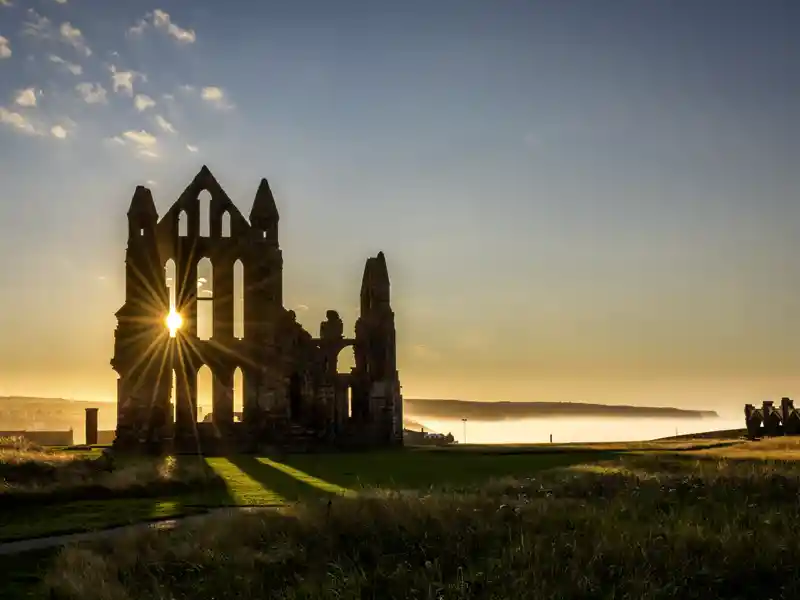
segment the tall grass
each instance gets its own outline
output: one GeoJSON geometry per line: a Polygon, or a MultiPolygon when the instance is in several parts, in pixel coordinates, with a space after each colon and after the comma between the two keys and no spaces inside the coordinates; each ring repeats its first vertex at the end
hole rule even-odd
{"type": "Polygon", "coordinates": [[[96,452],[81,452],[45,449],[18,438],[0,439],[0,509],[46,503],[54,503],[82,499],[101,499],[115,497],[128,497],[157,496],[190,489],[224,486],[224,482],[198,457],[170,457],[115,460],[110,456],[96,452]]]}
{"type": "Polygon", "coordinates": [[[644,455],[624,456],[599,465],[577,466],[541,474],[534,478],[497,480],[478,487],[451,487],[420,493],[372,490],[355,498],[305,504],[289,509],[220,517],[170,532],[138,532],[98,544],[67,549],[60,554],[44,585],[52,598],[67,600],[102,600],[228,598],[304,598],[309,599],[384,598],[453,599],[460,598],[792,598],[800,594],[798,525],[800,521],[800,464],[788,462],[756,462],[705,457],[679,458],[644,455]]]}

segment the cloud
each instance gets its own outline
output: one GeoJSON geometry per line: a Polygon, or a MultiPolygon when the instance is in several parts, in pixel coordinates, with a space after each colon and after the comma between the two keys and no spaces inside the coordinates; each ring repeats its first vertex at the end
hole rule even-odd
{"type": "Polygon", "coordinates": [[[144,130],[135,131],[130,129],[122,134],[123,138],[129,140],[138,145],[145,147],[154,147],[157,143],[157,138],[144,130]]]}
{"type": "Polygon", "coordinates": [[[129,96],[133,96],[133,81],[137,78],[143,81],[147,81],[144,74],[133,71],[119,71],[114,65],[110,65],[110,70],[112,74],[112,87],[114,92],[118,93],[122,93],[129,96]]]}
{"type": "Polygon", "coordinates": [[[39,132],[35,126],[22,114],[0,107],[0,123],[8,125],[26,134],[35,135],[39,134],[39,132]]]}
{"type": "Polygon", "coordinates": [[[128,29],[128,34],[136,36],[142,35],[147,28],[151,26],[156,29],[163,31],[180,43],[193,43],[197,40],[194,30],[182,28],[174,23],[170,15],[166,12],[160,9],[155,9],[152,13],[148,13],[142,18],[138,20],[136,24],[128,29]]]}
{"type": "Polygon", "coordinates": [[[8,7],[13,6],[13,2],[12,4],[11,0],[0,0],[0,6],[4,6],[8,7]]]}
{"type": "Polygon", "coordinates": [[[77,28],[73,27],[69,22],[61,23],[59,30],[61,40],[71,46],[79,52],[88,57],[92,54],[81,31],[77,28]]]}
{"type": "Polygon", "coordinates": [[[56,138],[60,139],[64,139],[67,137],[68,133],[66,129],[60,125],[54,125],[50,130],[51,135],[56,138]]]}
{"type": "Polygon", "coordinates": [[[189,84],[184,84],[179,86],[179,88],[182,92],[191,93],[195,91],[196,87],[189,84]]]}
{"type": "Polygon", "coordinates": [[[86,103],[93,104],[103,104],[107,102],[107,91],[100,83],[94,83],[84,82],[76,85],[75,88],[78,93],[86,103]]]}
{"type": "Polygon", "coordinates": [[[1,35],[0,38],[0,59],[5,59],[11,57],[12,53],[9,40],[1,35]]]}
{"type": "Polygon", "coordinates": [[[48,56],[49,60],[54,63],[63,66],[66,70],[70,72],[74,75],[80,75],[83,73],[83,69],[81,65],[69,62],[60,57],[52,54],[48,56]]]}
{"type": "Polygon", "coordinates": [[[148,180],[145,182],[147,186],[153,187],[157,186],[157,182],[154,180],[148,180]]]}
{"type": "Polygon", "coordinates": [[[60,4],[66,4],[67,2],[67,0],[56,0],[54,1],[60,4]]]}
{"type": "Polygon", "coordinates": [[[128,146],[132,147],[138,157],[149,158],[157,158],[159,155],[157,151],[158,141],[156,137],[144,130],[130,130],[124,132],[119,136],[114,136],[108,140],[111,144],[128,146]]]}
{"type": "Polygon", "coordinates": [[[196,35],[194,31],[189,29],[183,29],[172,22],[169,14],[162,10],[155,9],[152,16],[153,25],[158,29],[165,30],[168,34],[179,42],[186,43],[192,43],[196,41],[196,35]]]}
{"type": "Polygon", "coordinates": [[[200,149],[196,146],[190,144],[186,144],[186,148],[189,152],[193,153],[197,153],[199,150],[200,149]]]}
{"type": "Polygon", "coordinates": [[[156,104],[154,100],[148,96],[144,94],[137,94],[134,100],[134,104],[137,110],[141,112],[148,108],[152,107],[156,104]]]}
{"type": "Polygon", "coordinates": [[[31,87],[19,91],[16,96],[15,100],[15,104],[24,107],[35,107],[37,104],[37,94],[35,88],[31,87]]]}
{"type": "Polygon", "coordinates": [[[296,309],[301,311],[305,311],[309,310],[309,306],[308,306],[304,304],[298,304],[296,307],[296,309]]]}
{"type": "Polygon", "coordinates": [[[143,18],[138,21],[136,25],[133,26],[128,29],[128,34],[136,36],[143,34],[148,25],[148,21],[143,18]]]}
{"type": "Polygon", "coordinates": [[[23,34],[44,39],[53,37],[53,30],[51,21],[47,18],[41,15],[30,7],[27,12],[28,16],[28,20],[23,23],[23,34]]]}
{"type": "Polygon", "coordinates": [[[62,23],[56,32],[52,23],[48,18],[41,15],[33,8],[29,8],[27,12],[28,16],[28,20],[23,23],[23,34],[42,39],[56,39],[72,47],[77,51],[87,57],[92,54],[81,31],[68,22],[62,23]]]}
{"type": "Polygon", "coordinates": [[[215,86],[202,87],[201,98],[220,109],[228,109],[233,108],[233,105],[228,102],[226,92],[220,88],[215,86]]]}
{"type": "Polygon", "coordinates": [[[168,133],[176,133],[174,126],[169,122],[161,115],[156,115],[155,120],[158,126],[164,131],[168,133]]]}

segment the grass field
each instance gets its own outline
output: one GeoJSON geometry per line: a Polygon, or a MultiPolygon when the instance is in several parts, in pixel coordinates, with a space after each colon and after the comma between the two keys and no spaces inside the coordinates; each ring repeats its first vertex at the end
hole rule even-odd
{"type": "MultiPolygon", "coordinates": [[[[800,546],[793,533],[800,518],[800,441],[787,438],[753,442],[706,439],[644,443],[550,446],[465,447],[365,454],[208,458],[205,462],[225,484],[224,490],[195,491],[175,498],[106,500],[81,509],[100,524],[113,502],[142,502],[141,514],[163,505],[177,513],[226,504],[276,506],[277,510],[210,518],[202,526],[180,527],[173,533],[146,531],[26,560],[9,586],[67,600],[224,597],[253,598],[498,598],[502,597],[625,598],[781,598],[800,593],[800,577],[793,566],[800,546]],[[45,587],[31,587],[32,580],[47,571],[45,587]]],[[[66,511],[77,524],[82,511],[66,511]]]]}

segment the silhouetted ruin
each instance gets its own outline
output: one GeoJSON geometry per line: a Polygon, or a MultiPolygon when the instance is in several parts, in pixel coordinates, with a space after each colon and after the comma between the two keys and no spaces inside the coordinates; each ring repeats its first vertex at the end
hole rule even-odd
{"type": "Polygon", "coordinates": [[[112,367],[119,374],[115,448],[157,451],[171,445],[177,450],[216,452],[317,446],[374,447],[402,445],[403,411],[396,357],[394,314],[390,304],[390,283],[384,253],[367,259],[360,290],[360,312],[353,337],[345,337],[343,322],[336,311],[329,310],[316,338],[297,323],[295,313],[283,306],[283,259],[278,236],[279,212],[266,178],[260,182],[248,220],[239,211],[205,165],[163,217],[159,218],[150,189],[136,187],[128,213],[128,242],[126,254],[126,301],[118,311],[112,367]],[[206,364],[213,376],[211,420],[204,422],[198,418],[197,373],[206,364]],[[198,297],[198,262],[209,259],[213,270],[211,297],[198,297]],[[198,337],[198,301],[212,302],[211,333],[206,340],[198,337]],[[233,386],[235,369],[240,368],[243,376],[243,404],[239,422],[234,419],[233,386]],[[352,346],[356,366],[348,373],[337,373],[338,353],[352,346]],[[201,231],[200,193],[211,194],[207,231],[201,231]],[[242,299],[234,299],[234,271],[239,261],[243,277],[242,299]],[[172,286],[168,286],[164,270],[171,259],[175,264],[172,286]],[[235,336],[235,302],[241,310],[241,331],[235,336]]]}
{"type": "Polygon", "coordinates": [[[786,435],[800,435],[800,411],[794,407],[793,399],[783,397],[780,408],[775,407],[773,401],[764,401],[761,409],[757,408],[751,404],[746,404],[744,408],[748,437],[752,439],[763,437],[786,435]]]}

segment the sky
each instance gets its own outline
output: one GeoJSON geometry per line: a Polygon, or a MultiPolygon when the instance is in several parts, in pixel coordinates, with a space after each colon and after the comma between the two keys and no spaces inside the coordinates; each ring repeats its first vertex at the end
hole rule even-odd
{"type": "Polygon", "coordinates": [[[268,177],[280,211],[286,305],[315,334],[327,309],[336,308],[352,332],[364,260],[382,249],[387,256],[398,331],[399,368],[405,396],[492,400],[565,400],[741,410],[741,403],[800,393],[800,40],[800,4],[793,0],[538,0],[277,1],[143,0],[0,0],[0,393],[114,400],[116,374],[110,369],[115,311],[124,302],[125,213],[137,183],[150,186],[162,214],[205,163],[246,215],[261,178],[268,177]]]}

